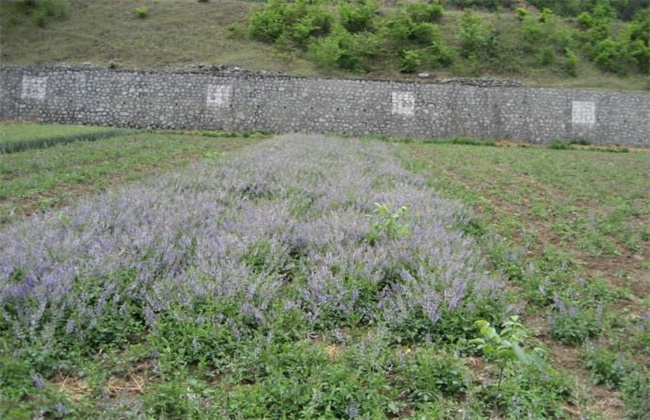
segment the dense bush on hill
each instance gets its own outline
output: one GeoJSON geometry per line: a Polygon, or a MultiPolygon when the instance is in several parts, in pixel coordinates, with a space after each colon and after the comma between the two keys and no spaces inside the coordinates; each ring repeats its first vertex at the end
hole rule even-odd
{"type": "Polygon", "coordinates": [[[408,73],[444,67],[452,68],[456,73],[478,75],[486,72],[520,74],[536,69],[547,68],[569,76],[577,76],[579,60],[589,60],[602,70],[618,74],[647,74],[650,70],[650,49],[648,45],[650,29],[649,8],[641,9],[644,1],[596,0],[579,3],[579,8],[573,2],[533,1],[542,11],[518,7],[515,20],[511,15],[486,15],[472,9],[477,8],[492,10],[515,7],[511,0],[456,0],[444,2],[446,6],[465,8],[459,18],[458,12],[446,14],[440,2],[421,2],[399,3],[392,9],[382,9],[376,0],[362,0],[338,3],[273,0],[252,13],[248,29],[252,39],[286,48],[300,48],[312,60],[323,66],[359,72],[381,69],[396,69],[408,73]],[[628,17],[631,10],[638,11],[630,22],[621,22],[616,16],[628,17]],[[439,27],[441,20],[447,33],[442,37],[439,27]],[[554,10],[574,17],[569,19],[559,16],[554,10]]]}

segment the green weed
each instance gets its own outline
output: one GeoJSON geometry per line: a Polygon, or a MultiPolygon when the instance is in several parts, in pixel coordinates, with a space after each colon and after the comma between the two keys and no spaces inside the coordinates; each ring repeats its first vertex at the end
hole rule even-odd
{"type": "Polygon", "coordinates": [[[149,14],[150,9],[146,6],[139,6],[141,7],[137,7],[135,11],[138,18],[143,19],[147,18],[149,14]]]}

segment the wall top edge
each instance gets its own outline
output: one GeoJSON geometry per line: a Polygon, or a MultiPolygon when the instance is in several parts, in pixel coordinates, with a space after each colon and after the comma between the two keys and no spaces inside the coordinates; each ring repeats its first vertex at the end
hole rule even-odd
{"type": "Polygon", "coordinates": [[[650,92],[638,91],[611,91],[570,88],[529,87],[520,83],[505,79],[461,78],[445,80],[429,80],[417,81],[382,79],[358,78],[341,78],[321,76],[297,76],[271,72],[250,70],[246,69],[219,71],[163,71],[132,69],[110,69],[101,67],[77,66],[35,66],[4,64],[0,64],[0,71],[10,70],[34,72],[60,72],[138,74],[143,75],[188,75],[247,80],[253,79],[318,81],[318,80],[354,83],[392,84],[400,86],[428,86],[458,88],[473,88],[489,90],[495,90],[508,89],[547,92],[573,92],[577,94],[596,95],[603,95],[616,94],[620,95],[650,97],[650,92]]]}

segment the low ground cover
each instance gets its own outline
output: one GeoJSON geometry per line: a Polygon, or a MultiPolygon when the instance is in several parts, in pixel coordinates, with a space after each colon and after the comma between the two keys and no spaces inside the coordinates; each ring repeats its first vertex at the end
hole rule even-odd
{"type": "MultiPolygon", "coordinates": [[[[647,296],[649,239],[643,223],[648,214],[647,167],[650,154],[416,143],[401,144],[320,136],[290,135],[224,154],[203,150],[201,162],[110,190],[102,196],[88,196],[73,206],[15,221],[0,230],[0,414],[20,419],[38,416],[196,418],[605,418],[641,418],[647,411],[650,326],[647,296]]],[[[198,140],[200,133],[169,134],[139,133],[137,137],[156,149],[198,140]]],[[[56,153],[67,145],[13,154],[56,153]]],[[[242,141],[209,138],[234,147],[242,141]]],[[[78,143],[80,156],[92,144],[78,143]]]]}
{"type": "MultiPolygon", "coordinates": [[[[77,197],[92,193],[100,193],[110,187],[129,181],[143,178],[185,165],[190,162],[260,141],[250,137],[207,137],[191,132],[158,134],[139,132],[104,139],[96,142],[77,142],[69,144],[61,143],[47,149],[35,149],[9,154],[0,154],[0,226],[36,212],[71,204],[77,197]]],[[[38,141],[49,136],[64,134],[68,136],[82,136],[95,130],[99,133],[105,132],[105,128],[78,126],[37,125],[14,124],[2,126],[7,140],[18,139],[25,142],[38,141]]]]}

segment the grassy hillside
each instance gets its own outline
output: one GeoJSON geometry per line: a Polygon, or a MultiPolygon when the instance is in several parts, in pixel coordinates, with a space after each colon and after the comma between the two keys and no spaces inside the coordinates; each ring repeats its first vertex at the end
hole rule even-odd
{"type": "Polygon", "coordinates": [[[66,19],[48,19],[43,27],[39,27],[20,1],[3,1],[0,5],[0,12],[2,27],[2,62],[8,64],[29,64],[48,65],[60,63],[78,64],[89,61],[101,66],[108,66],[111,61],[124,68],[157,69],[172,63],[202,62],[207,63],[236,63],[248,68],[307,73],[316,71],[310,66],[299,60],[288,60],[269,46],[242,40],[228,38],[227,26],[234,22],[245,22],[250,3],[234,0],[224,0],[201,3],[191,0],[159,0],[155,1],[125,0],[108,2],[100,0],[71,1],[66,19]],[[137,18],[136,9],[144,4],[150,9],[146,19],[137,18]]]}
{"type": "MultiPolygon", "coordinates": [[[[50,65],[61,63],[78,64],[89,61],[100,66],[114,65],[121,68],[160,69],[196,62],[211,64],[235,64],[252,69],[280,71],[298,75],[321,75],[380,78],[415,79],[418,71],[427,71],[435,78],[459,76],[494,76],[520,79],[532,86],[571,87],[619,90],[642,90],[647,88],[647,75],[632,72],[624,77],[600,70],[578,51],[577,76],[570,76],[563,70],[567,60],[560,46],[553,46],[558,58],[550,65],[538,66],[542,52],[526,52],[520,41],[521,23],[514,11],[491,13],[480,11],[476,13],[483,21],[493,25],[500,44],[499,54],[513,54],[516,59],[511,64],[488,51],[475,57],[460,52],[452,64],[434,67],[421,64],[410,74],[403,73],[403,56],[406,50],[421,48],[410,44],[391,56],[382,44],[368,66],[352,72],[313,61],[313,54],[292,44],[267,43],[251,40],[248,24],[252,11],[262,9],[262,4],[235,0],[213,0],[206,2],[191,0],[124,0],[108,2],[99,0],[69,1],[69,7],[59,16],[39,15],[38,11],[25,6],[24,0],[5,0],[0,5],[2,64],[27,64],[50,65]],[[143,7],[147,16],[140,18],[136,10],[143,7]]],[[[461,42],[458,27],[464,11],[448,8],[438,22],[440,38],[453,51],[459,50],[461,42]]],[[[382,15],[389,16],[396,2],[384,1],[381,6],[382,15]]],[[[575,24],[558,17],[558,28],[575,28],[575,24]]],[[[323,7],[336,16],[333,6],[327,4],[323,7]]],[[[531,7],[532,17],[540,13],[531,7]]]]}

